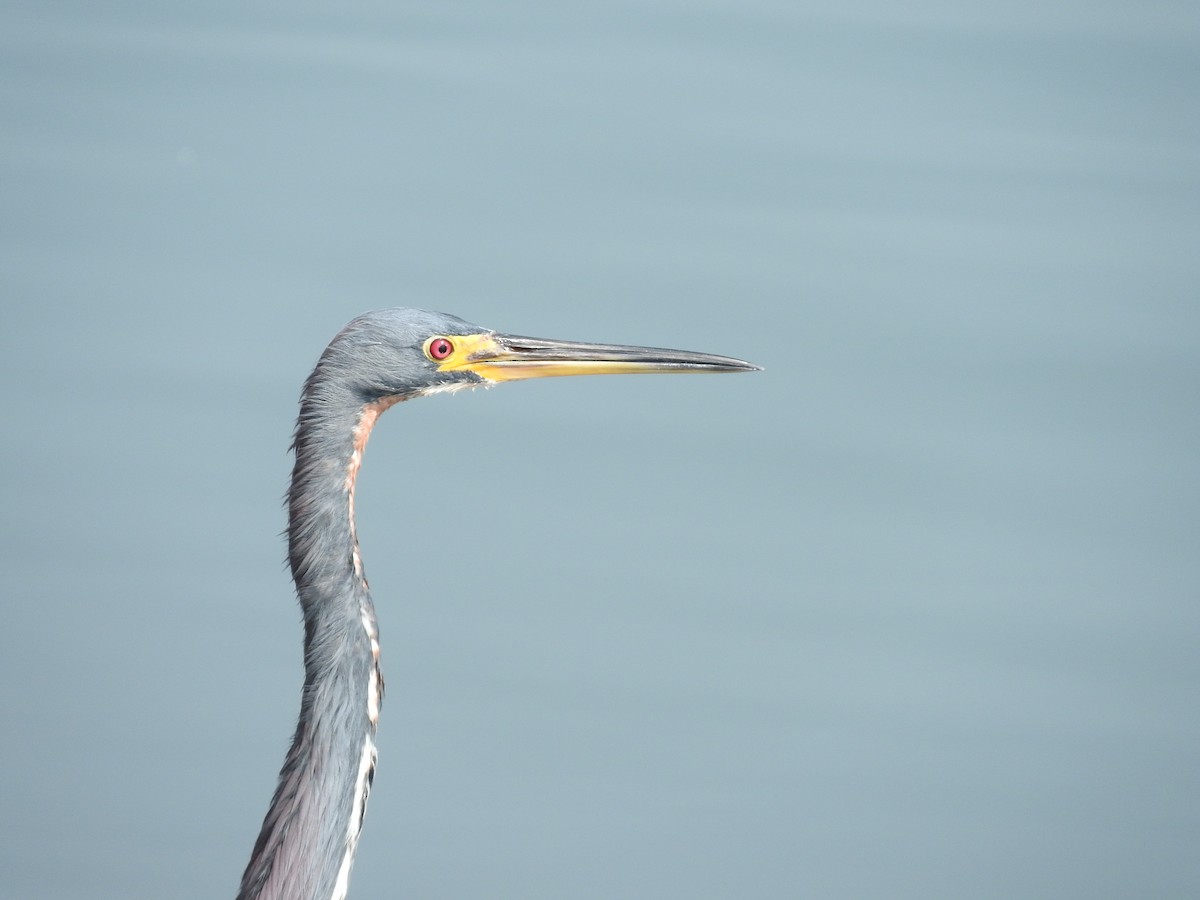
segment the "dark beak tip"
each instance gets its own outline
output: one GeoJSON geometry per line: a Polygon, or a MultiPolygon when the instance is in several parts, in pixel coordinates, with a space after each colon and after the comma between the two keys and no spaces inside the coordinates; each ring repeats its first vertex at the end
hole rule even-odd
{"type": "Polygon", "coordinates": [[[763,371],[765,367],[739,359],[730,359],[726,371],[737,372],[763,371]]]}

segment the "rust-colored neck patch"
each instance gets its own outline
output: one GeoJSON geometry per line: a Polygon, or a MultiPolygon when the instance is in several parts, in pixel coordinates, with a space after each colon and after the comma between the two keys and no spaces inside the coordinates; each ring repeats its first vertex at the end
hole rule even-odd
{"type": "Polygon", "coordinates": [[[353,430],[352,452],[347,470],[346,487],[352,497],[363,453],[372,430],[381,414],[403,398],[397,396],[390,396],[363,406],[359,419],[353,430]]]}
{"type": "Polygon", "coordinates": [[[380,415],[403,398],[399,396],[390,396],[364,405],[352,433],[352,450],[347,467],[345,485],[348,501],[349,525],[353,543],[352,560],[356,576],[366,584],[359,552],[355,521],[355,488],[364,450],[372,430],[380,415]]]}

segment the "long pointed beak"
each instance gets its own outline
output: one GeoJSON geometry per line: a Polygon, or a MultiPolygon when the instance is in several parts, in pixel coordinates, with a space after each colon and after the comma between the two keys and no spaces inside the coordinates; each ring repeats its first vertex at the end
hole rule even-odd
{"type": "Polygon", "coordinates": [[[456,352],[439,367],[444,370],[468,370],[489,381],[498,382],[544,377],[578,375],[756,371],[762,367],[738,359],[704,353],[659,348],[552,340],[494,333],[454,337],[456,352]]]}

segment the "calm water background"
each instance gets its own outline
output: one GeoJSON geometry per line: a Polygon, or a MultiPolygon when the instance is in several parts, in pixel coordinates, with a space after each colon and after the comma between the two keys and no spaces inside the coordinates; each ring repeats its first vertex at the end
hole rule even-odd
{"type": "Polygon", "coordinates": [[[673,898],[1200,897],[1200,294],[1200,18],[1194,3],[620,3],[194,3],[185,8],[132,4],[6,4],[0,12],[0,338],[3,505],[0,577],[0,896],[6,898],[231,897],[264,812],[298,707],[301,634],[278,539],[298,386],[328,338],[361,309],[419,304],[516,333],[685,347],[752,358],[767,371],[733,378],[560,380],[409,404],[382,420],[360,486],[360,533],[380,615],[388,686],[377,778],[351,891],[353,897],[673,898]]]}

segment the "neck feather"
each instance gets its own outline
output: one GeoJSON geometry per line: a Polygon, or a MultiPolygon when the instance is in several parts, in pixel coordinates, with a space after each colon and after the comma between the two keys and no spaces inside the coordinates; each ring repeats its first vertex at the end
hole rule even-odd
{"type": "Polygon", "coordinates": [[[360,557],[354,522],[354,489],[365,445],[376,419],[394,400],[364,403],[318,379],[320,368],[306,386],[294,442],[295,462],[289,493],[289,560],[305,622],[305,678],[299,722],[280,775],[278,785],[242,881],[237,900],[343,900],[375,767],[375,733],[383,690],[376,619],[360,557]]]}

